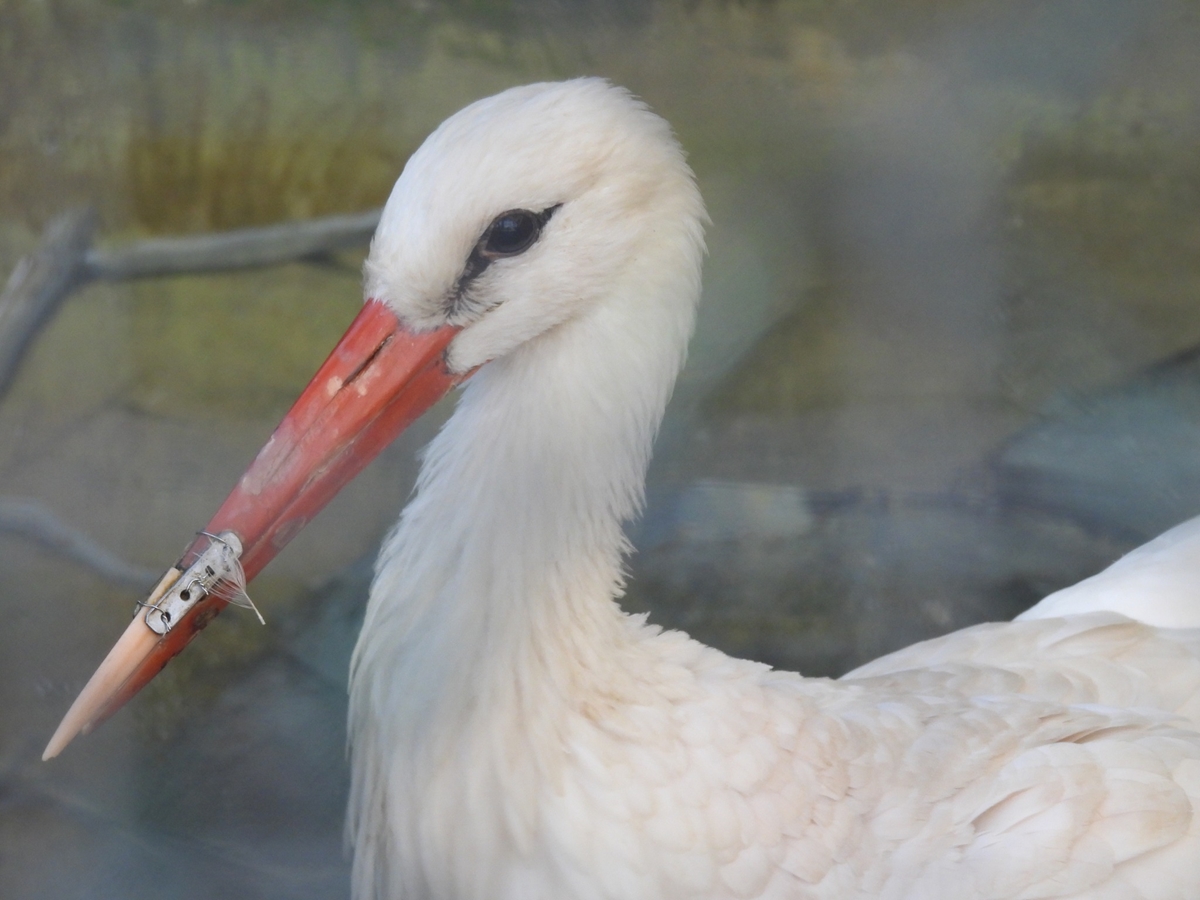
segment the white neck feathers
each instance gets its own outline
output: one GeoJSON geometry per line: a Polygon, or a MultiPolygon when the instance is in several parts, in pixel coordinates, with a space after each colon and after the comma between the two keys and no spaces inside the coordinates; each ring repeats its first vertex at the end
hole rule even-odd
{"type": "MultiPolygon", "coordinates": [[[[596,691],[610,699],[623,682],[638,683],[629,645],[630,624],[616,606],[627,544],[621,525],[639,511],[652,444],[692,329],[703,248],[700,217],[671,214],[676,222],[658,231],[656,243],[630,263],[608,297],[481,369],[469,382],[451,419],[427,449],[416,493],[384,545],[351,672],[350,740],[355,763],[349,830],[384,835],[381,795],[418,795],[443,761],[456,757],[458,770],[498,774],[515,755],[551,778],[557,762],[544,756],[556,743],[543,739],[559,715],[593,702],[596,691]]],[[[365,879],[378,864],[376,851],[359,843],[354,870],[365,879]]]]}

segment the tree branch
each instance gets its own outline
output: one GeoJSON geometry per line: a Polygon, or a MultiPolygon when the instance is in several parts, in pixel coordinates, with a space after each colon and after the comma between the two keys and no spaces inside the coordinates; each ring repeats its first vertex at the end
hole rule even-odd
{"type": "Polygon", "coordinates": [[[74,209],[54,218],[47,227],[37,248],[19,261],[0,295],[0,397],[6,392],[32,340],[73,288],[84,279],[84,260],[95,226],[95,213],[90,209],[74,209]]]}
{"type": "Polygon", "coordinates": [[[378,223],[381,211],[374,210],[360,214],[333,216],[306,221],[193,236],[144,240],[117,249],[92,249],[86,255],[85,273],[88,278],[118,280],[269,266],[332,252],[365,243],[372,235],[378,223]]]}
{"type": "Polygon", "coordinates": [[[67,558],[111,582],[124,587],[146,590],[155,583],[160,573],[139,567],[120,558],[80,531],[65,524],[42,504],[30,500],[0,499],[0,534],[5,532],[21,536],[56,554],[67,558]]]}
{"type": "MultiPolygon", "coordinates": [[[[5,395],[32,341],[73,289],[97,278],[110,281],[269,266],[307,258],[318,258],[368,241],[377,226],[381,211],[327,217],[313,220],[188,237],[150,239],[114,249],[91,249],[96,217],[93,209],[73,209],[51,220],[37,248],[19,261],[0,295],[0,399],[5,395]]],[[[99,576],[122,586],[145,589],[155,581],[159,574],[127,563],[82,533],[61,522],[45,507],[30,501],[0,499],[0,531],[20,535],[95,572],[99,576]]]]}
{"type": "Polygon", "coordinates": [[[4,396],[33,339],[73,289],[93,280],[120,280],[222,271],[275,265],[307,258],[320,258],[334,252],[368,242],[378,223],[382,210],[187,237],[149,239],[113,249],[91,249],[96,216],[91,209],[76,209],[56,217],[47,227],[36,250],[19,261],[0,296],[0,397],[4,396]]]}

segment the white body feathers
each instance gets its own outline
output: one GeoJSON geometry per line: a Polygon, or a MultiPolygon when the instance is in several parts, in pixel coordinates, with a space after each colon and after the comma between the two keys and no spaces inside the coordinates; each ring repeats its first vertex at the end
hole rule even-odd
{"type": "Polygon", "coordinates": [[[494,264],[481,279],[449,358],[462,371],[481,365],[425,459],[416,495],[385,545],[352,669],[350,729],[353,781],[349,821],[356,898],[528,900],[690,898],[1200,898],[1200,631],[1200,605],[1187,585],[1200,583],[1200,525],[1146,557],[1131,556],[1110,571],[1130,573],[1113,587],[1056,595],[1015,623],[977,627],[892,654],[838,681],[810,679],[734,658],[619,611],[625,520],[638,511],[651,442],[683,357],[698,294],[704,211],[689,171],[665,124],[622,91],[597,80],[518,88],[469,107],[445,123],[410,161],[388,205],[368,266],[368,289],[416,326],[447,322],[446,298],[486,223],[506,209],[562,206],[528,254],[494,264]],[[1143,595],[1165,580],[1180,586],[1168,603],[1143,595]],[[1157,628],[1126,618],[1144,607],[1157,628]]]}

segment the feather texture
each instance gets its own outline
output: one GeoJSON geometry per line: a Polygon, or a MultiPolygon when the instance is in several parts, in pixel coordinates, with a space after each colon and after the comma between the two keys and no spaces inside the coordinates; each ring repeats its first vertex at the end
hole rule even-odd
{"type": "MultiPolygon", "coordinates": [[[[1188,598],[1138,622],[1128,612],[1156,608],[1154,596],[1111,602],[1085,583],[1070,604],[1046,603],[1019,622],[979,626],[891,654],[837,681],[810,679],[733,658],[618,609],[627,547],[621,524],[638,512],[651,443],[683,358],[698,295],[704,209],[681,152],[664,123],[619,88],[587,80],[515,89],[468,108],[448,121],[410,161],[388,205],[368,266],[368,289],[414,325],[440,325],[435,301],[453,284],[485,224],[501,210],[563,204],[527,257],[498,261],[479,279],[480,309],[451,347],[450,362],[464,371],[482,365],[426,455],[415,496],[384,546],[352,669],[350,731],[353,784],[348,825],[356,898],[631,899],[656,898],[1198,898],[1200,886],[1200,631],[1186,629],[1200,612],[1188,598]]],[[[1173,557],[1171,578],[1185,599],[1200,567],[1173,557]]],[[[1155,590],[1149,574],[1121,582],[1123,591],[1155,590]]]]}

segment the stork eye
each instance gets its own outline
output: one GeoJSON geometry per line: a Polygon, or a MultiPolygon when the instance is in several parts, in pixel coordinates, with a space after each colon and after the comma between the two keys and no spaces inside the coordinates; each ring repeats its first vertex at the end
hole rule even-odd
{"type": "Polygon", "coordinates": [[[464,307],[468,292],[476,279],[484,273],[495,260],[519,255],[529,249],[538,239],[547,222],[563,204],[559,203],[539,212],[522,209],[512,209],[498,215],[487,227],[472,250],[457,281],[451,290],[447,299],[449,315],[458,315],[464,307]]]}
{"type": "Polygon", "coordinates": [[[487,230],[483,244],[485,252],[499,256],[512,256],[522,253],[534,243],[540,234],[545,219],[536,213],[526,210],[517,209],[504,212],[493,221],[487,230]]]}

